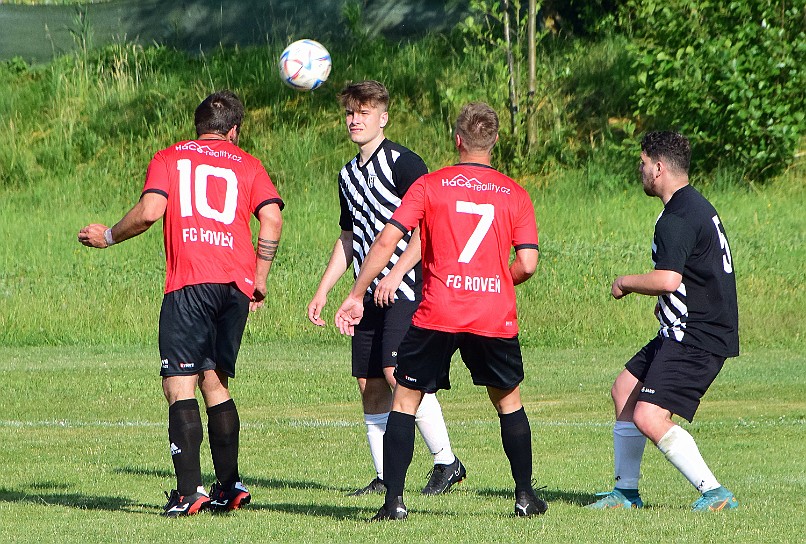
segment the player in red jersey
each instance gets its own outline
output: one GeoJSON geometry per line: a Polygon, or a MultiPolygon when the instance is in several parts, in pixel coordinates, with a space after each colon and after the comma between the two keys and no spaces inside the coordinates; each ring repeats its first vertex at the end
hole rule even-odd
{"type": "Polygon", "coordinates": [[[423,274],[423,299],[414,316],[412,325],[399,348],[395,391],[384,440],[385,502],[373,520],[404,519],[408,514],[402,498],[405,476],[414,451],[414,413],[424,394],[450,388],[449,371],[451,355],[458,349],[476,385],[485,386],[500,419],[502,441],[515,482],[515,515],[528,516],[545,512],[548,504],[536,496],[531,484],[532,470],[531,429],[520,398],[519,384],[523,379],[523,367],[519,343],[514,286],[531,278],[538,262],[538,238],[533,206],[526,190],[490,166],[491,151],[498,138],[498,117],[486,103],[470,103],[461,110],[455,126],[455,140],[460,163],[420,177],[408,191],[398,209],[376,239],[365,260],[351,292],[336,314],[336,323],[342,333],[350,335],[363,316],[363,293],[385,264],[402,236],[416,226],[420,227],[423,274]],[[516,256],[510,263],[510,250],[514,247],[516,256]]]}
{"type": "Polygon", "coordinates": [[[191,515],[205,509],[227,511],[248,503],[252,497],[240,480],[238,469],[239,415],[228,390],[228,379],[235,376],[235,364],[248,313],[262,306],[267,290],[267,279],[281,236],[283,202],[259,160],[237,147],[244,111],[239,98],[229,91],[221,91],[208,96],[195,110],[196,139],[177,143],[156,153],[149,165],[140,201],[112,228],[99,224],[86,225],[78,234],[79,241],[88,247],[105,248],[143,233],[160,218],[164,219],[164,241],[167,261],[165,291],[159,321],[159,343],[163,391],[169,406],[169,441],[178,487],[169,495],[163,514],[170,517],[191,515]],[[200,389],[207,409],[209,441],[216,479],[209,496],[203,486],[200,463],[200,448],[203,433],[199,406],[195,396],[196,386],[200,389]],[[260,222],[257,253],[253,249],[250,216],[255,215],[260,222]]]}

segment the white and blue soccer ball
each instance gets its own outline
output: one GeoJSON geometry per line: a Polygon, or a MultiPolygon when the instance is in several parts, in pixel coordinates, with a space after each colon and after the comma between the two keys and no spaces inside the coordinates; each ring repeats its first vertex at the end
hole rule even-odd
{"type": "Polygon", "coordinates": [[[326,48],[316,41],[308,39],[303,39],[292,43],[282,52],[279,63],[279,71],[281,79],[287,86],[300,91],[309,91],[318,88],[327,80],[332,67],[330,55],[326,48]]]}

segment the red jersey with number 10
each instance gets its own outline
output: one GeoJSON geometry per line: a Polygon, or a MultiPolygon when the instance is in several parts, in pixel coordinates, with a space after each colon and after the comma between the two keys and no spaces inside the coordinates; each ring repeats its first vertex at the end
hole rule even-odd
{"type": "Polygon", "coordinates": [[[275,203],[282,209],[283,202],[260,161],[229,142],[216,140],[197,140],[180,142],[156,153],[149,165],[143,192],[155,192],[168,198],[163,227],[167,263],[165,293],[190,285],[205,283],[233,283],[250,298],[253,294],[256,256],[253,245],[249,219],[265,205],[275,203]]]}
{"type": "Polygon", "coordinates": [[[510,338],[518,333],[515,289],[509,270],[510,249],[538,248],[538,237],[533,205],[527,191],[510,178],[488,166],[475,164],[458,164],[424,175],[412,185],[390,222],[405,232],[419,225],[422,247],[423,299],[413,318],[413,324],[421,328],[451,332],[468,332],[483,336],[510,338]]]}

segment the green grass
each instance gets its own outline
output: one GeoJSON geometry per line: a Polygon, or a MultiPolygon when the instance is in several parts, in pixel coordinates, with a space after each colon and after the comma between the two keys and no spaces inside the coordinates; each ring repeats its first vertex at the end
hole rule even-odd
{"type": "MultiPolygon", "coordinates": [[[[388,46],[347,42],[331,52],[338,61],[327,85],[317,93],[296,93],[280,86],[273,61],[283,47],[277,44],[192,57],[164,48],[121,44],[35,68],[0,63],[0,126],[10,137],[0,141],[0,347],[0,464],[0,542],[229,541],[446,541],[643,542],[647,541],[798,542],[806,532],[803,516],[804,332],[806,237],[806,178],[802,164],[764,187],[737,186],[734,179],[694,177],[694,182],[718,208],[730,238],[737,274],[743,356],[729,362],[707,397],[692,430],[717,476],[738,494],[742,510],[717,516],[693,516],[687,509],[697,494],[655,450],[648,447],[642,487],[648,510],[615,515],[580,509],[597,492],[611,487],[610,385],[625,359],[656,332],[650,296],[613,301],[608,290],[614,276],[649,270],[652,227],[661,202],[644,196],[632,171],[597,148],[594,163],[557,166],[587,153],[578,134],[594,130],[597,71],[610,62],[619,67],[616,43],[592,44],[589,63],[567,51],[547,52],[546,74],[568,66],[580,84],[561,92],[551,80],[541,82],[556,126],[544,132],[548,148],[568,148],[536,174],[519,179],[533,195],[540,229],[541,259],[536,276],[517,290],[527,368],[524,397],[534,431],[536,475],[552,505],[546,518],[512,520],[511,484],[491,406],[457,363],[453,390],[441,396],[455,446],[471,475],[454,494],[429,500],[417,496],[430,463],[419,441],[407,488],[412,518],[406,524],[365,525],[379,505],[378,498],[348,498],[344,495],[372,477],[356,387],[348,372],[349,343],[332,328],[311,327],[304,314],[339,231],[336,172],[356,151],[345,136],[335,94],[346,80],[382,78],[394,97],[387,135],[421,153],[431,169],[454,162],[449,126],[460,99],[446,94],[453,80],[463,100],[485,97],[472,83],[456,80],[479,71],[445,36],[388,46]],[[156,352],[157,321],[165,268],[160,224],[137,239],[101,252],[78,245],[76,232],[88,222],[115,223],[138,198],[148,160],[156,150],[192,133],[191,110],[210,90],[235,88],[248,108],[241,145],[262,160],[287,204],[282,243],[270,277],[268,306],[250,318],[234,390],[243,422],[242,470],[256,503],[237,515],[170,522],[156,516],[164,502],[159,491],[173,486],[156,352]],[[588,115],[590,124],[567,125],[588,115]]],[[[350,283],[346,277],[332,294],[325,314],[329,321],[350,283]]],[[[617,112],[622,105],[614,93],[607,104],[617,112]]],[[[209,482],[213,470],[207,459],[202,468],[209,482]]],[[[496,154],[495,164],[506,172],[509,165],[496,154]]]]}
{"type": "MultiPolygon", "coordinates": [[[[191,113],[198,101],[214,88],[231,87],[242,96],[248,110],[241,145],[262,160],[286,202],[284,234],[269,285],[271,310],[260,314],[247,342],[264,342],[282,339],[328,341],[335,339],[333,329],[310,331],[304,312],[339,231],[336,172],[356,151],[344,134],[342,113],[334,96],[344,81],[374,76],[388,82],[393,98],[387,135],[421,153],[431,169],[454,162],[449,121],[458,104],[444,93],[444,83],[472,70],[446,37],[434,36],[419,42],[393,45],[347,43],[333,54],[338,61],[327,85],[314,93],[298,93],[281,86],[273,61],[282,46],[270,43],[265,48],[223,49],[207,56],[190,57],[167,48],[120,44],[82,55],[62,57],[42,69],[0,64],[9,90],[0,94],[0,126],[15,137],[0,141],[0,288],[0,345],[148,345],[153,342],[164,271],[160,224],[139,238],[106,251],[92,251],[77,244],[76,231],[89,222],[115,223],[139,197],[147,163],[155,151],[192,134],[191,113]]],[[[542,346],[624,346],[651,332],[653,302],[647,297],[631,297],[618,303],[609,298],[609,284],[616,275],[647,271],[653,223],[661,202],[644,196],[635,180],[634,167],[606,166],[599,155],[596,162],[577,168],[558,169],[520,179],[534,198],[540,230],[541,260],[536,278],[519,288],[524,344],[542,346]]],[[[727,229],[735,259],[740,301],[742,346],[801,346],[805,327],[799,316],[806,303],[802,262],[806,259],[806,220],[800,208],[806,194],[803,166],[758,189],[694,175],[694,182],[713,200],[727,229]]],[[[347,286],[345,281],[331,298],[328,314],[334,310],[347,286]]],[[[610,59],[614,45],[605,42],[597,54],[610,59]]],[[[579,77],[597,67],[578,59],[579,77]]],[[[570,64],[569,53],[558,51],[553,62],[570,64]]],[[[508,163],[496,156],[493,164],[507,172],[508,163]]],[[[584,89],[582,103],[596,102],[584,89]]]]}
{"type": "MultiPolygon", "coordinates": [[[[349,376],[347,340],[319,346],[296,342],[244,347],[233,389],[242,419],[241,473],[254,495],[253,505],[232,515],[168,521],[157,516],[164,501],[160,491],[174,486],[166,435],[166,409],[159,385],[157,353],[152,348],[0,348],[0,385],[13,393],[2,400],[0,464],[4,467],[0,493],[0,542],[171,542],[373,542],[377,541],[510,542],[526,541],[557,542],[798,542],[806,528],[802,513],[806,468],[801,445],[806,415],[802,376],[793,380],[793,370],[806,364],[806,358],[788,350],[757,349],[728,364],[706,397],[691,431],[717,477],[737,494],[742,509],[715,515],[694,515],[687,510],[698,494],[653,447],[647,446],[641,491],[648,508],[640,512],[593,512],[581,508],[597,492],[610,488],[612,475],[610,384],[630,349],[525,349],[526,371],[523,394],[533,430],[535,476],[551,506],[546,516],[526,521],[512,517],[511,477],[501,448],[497,419],[482,389],[473,387],[466,370],[455,361],[452,390],[440,394],[454,449],[468,467],[469,478],[447,497],[419,497],[431,460],[419,437],[407,484],[408,523],[365,524],[382,502],[379,496],[355,498],[344,496],[373,477],[355,384],[349,376]]],[[[208,454],[201,466],[208,486],[213,477],[208,454]]]]}

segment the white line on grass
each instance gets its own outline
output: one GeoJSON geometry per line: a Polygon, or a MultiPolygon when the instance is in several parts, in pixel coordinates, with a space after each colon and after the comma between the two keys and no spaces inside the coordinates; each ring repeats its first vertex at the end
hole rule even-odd
{"type": "MultiPolygon", "coordinates": [[[[19,428],[142,428],[161,427],[165,426],[165,422],[127,421],[100,421],[52,420],[33,421],[0,420],[0,427],[19,428]]],[[[275,429],[278,425],[297,428],[336,428],[357,427],[365,425],[360,421],[329,420],[313,419],[275,419],[270,422],[242,422],[242,428],[266,429],[275,429]]],[[[801,418],[780,417],[762,420],[733,420],[707,421],[691,424],[691,427],[731,426],[736,427],[770,427],[801,426],[806,424],[806,419],[801,418]]],[[[612,426],[612,422],[574,421],[544,421],[533,417],[532,425],[543,427],[599,428],[612,426]]],[[[453,421],[453,425],[487,427],[498,423],[490,420],[471,420],[469,421],[453,421]]]]}

